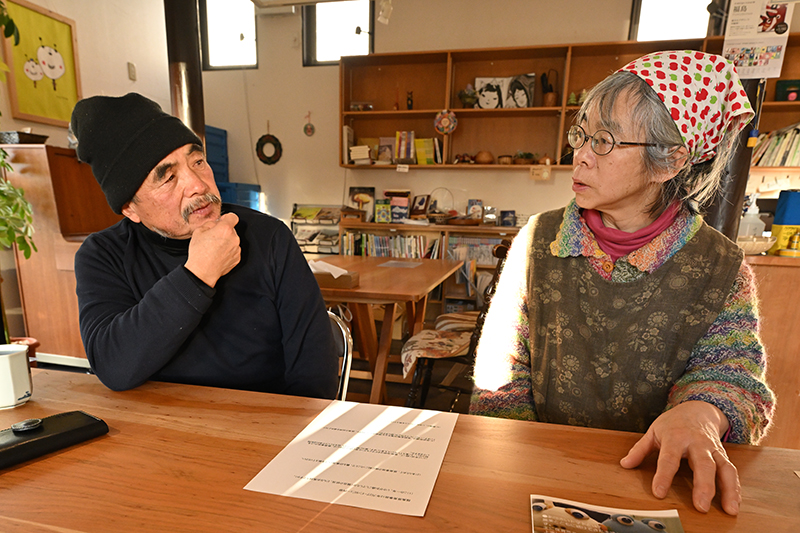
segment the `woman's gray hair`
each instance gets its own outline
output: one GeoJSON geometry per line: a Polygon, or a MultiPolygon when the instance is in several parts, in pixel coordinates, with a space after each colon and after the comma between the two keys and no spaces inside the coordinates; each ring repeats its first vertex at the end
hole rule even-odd
{"type": "Polygon", "coordinates": [[[623,133],[619,124],[615,119],[614,105],[621,96],[628,95],[628,104],[633,111],[631,117],[634,131],[644,131],[644,141],[658,146],[646,146],[641,152],[645,171],[651,175],[665,171],[675,172],[675,176],[662,184],[660,197],[648,207],[651,214],[656,215],[677,199],[690,213],[695,213],[715,195],[718,190],[737,136],[726,131],[716,151],[716,155],[711,162],[691,165],[688,158],[681,158],[675,153],[684,144],[680,131],[657,94],[643,79],[629,72],[616,72],[595,86],[589,92],[577,116],[577,123],[584,122],[590,110],[596,109],[600,120],[599,128],[608,129],[612,134],[623,133]]]}

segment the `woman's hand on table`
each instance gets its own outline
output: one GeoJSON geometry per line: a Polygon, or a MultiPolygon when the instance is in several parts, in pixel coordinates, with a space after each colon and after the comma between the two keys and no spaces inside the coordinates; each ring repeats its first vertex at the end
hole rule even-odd
{"type": "Polygon", "coordinates": [[[665,498],[682,459],[686,458],[694,474],[693,501],[695,508],[702,512],[708,512],[715,493],[715,479],[718,480],[722,506],[725,512],[732,515],[738,515],[741,493],[737,469],[729,460],[720,438],[728,430],[728,420],[717,407],[703,401],[691,401],[682,403],[663,413],[656,419],[645,434],[619,463],[625,468],[636,468],[652,451],[659,450],[656,472],[652,484],[653,494],[658,498],[665,498]]]}

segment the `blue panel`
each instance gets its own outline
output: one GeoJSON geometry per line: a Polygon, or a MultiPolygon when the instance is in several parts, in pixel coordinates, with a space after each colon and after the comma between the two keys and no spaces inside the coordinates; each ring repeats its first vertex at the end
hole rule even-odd
{"type": "Polygon", "coordinates": [[[261,189],[259,185],[239,183],[217,183],[218,188],[223,202],[241,205],[256,210],[259,208],[259,194],[261,189]]]}
{"type": "Polygon", "coordinates": [[[215,179],[218,183],[229,181],[227,138],[227,132],[226,130],[206,125],[205,130],[206,154],[208,162],[214,172],[215,179]]]}

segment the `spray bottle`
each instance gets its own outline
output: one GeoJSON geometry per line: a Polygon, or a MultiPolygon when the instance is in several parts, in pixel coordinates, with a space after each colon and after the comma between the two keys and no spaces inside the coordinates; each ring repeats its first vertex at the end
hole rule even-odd
{"type": "Polygon", "coordinates": [[[761,219],[759,209],[756,201],[758,194],[753,194],[751,198],[746,212],[740,222],[738,232],[738,237],[751,236],[762,237],[765,227],[765,222],[761,219]]]}

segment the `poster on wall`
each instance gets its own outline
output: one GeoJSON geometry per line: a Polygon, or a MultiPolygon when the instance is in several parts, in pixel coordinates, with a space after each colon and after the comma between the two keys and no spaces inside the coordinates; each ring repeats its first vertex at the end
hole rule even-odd
{"type": "Polygon", "coordinates": [[[7,11],[19,30],[20,38],[19,44],[15,47],[11,39],[4,39],[5,60],[9,67],[8,85],[12,114],[14,118],[66,127],[69,123],[74,106],[81,97],[75,24],[72,20],[23,0],[6,0],[7,11]]]}
{"type": "Polygon", "coordinates": [[[794,2],[778,3],[763,2],[765,0],[732,0],[729,10],[728,21],[723,48],[723,55],[734,63],[737,71],[742,79],[779,78],[786,50],[790,24],[794,6],[794,2]]]}

